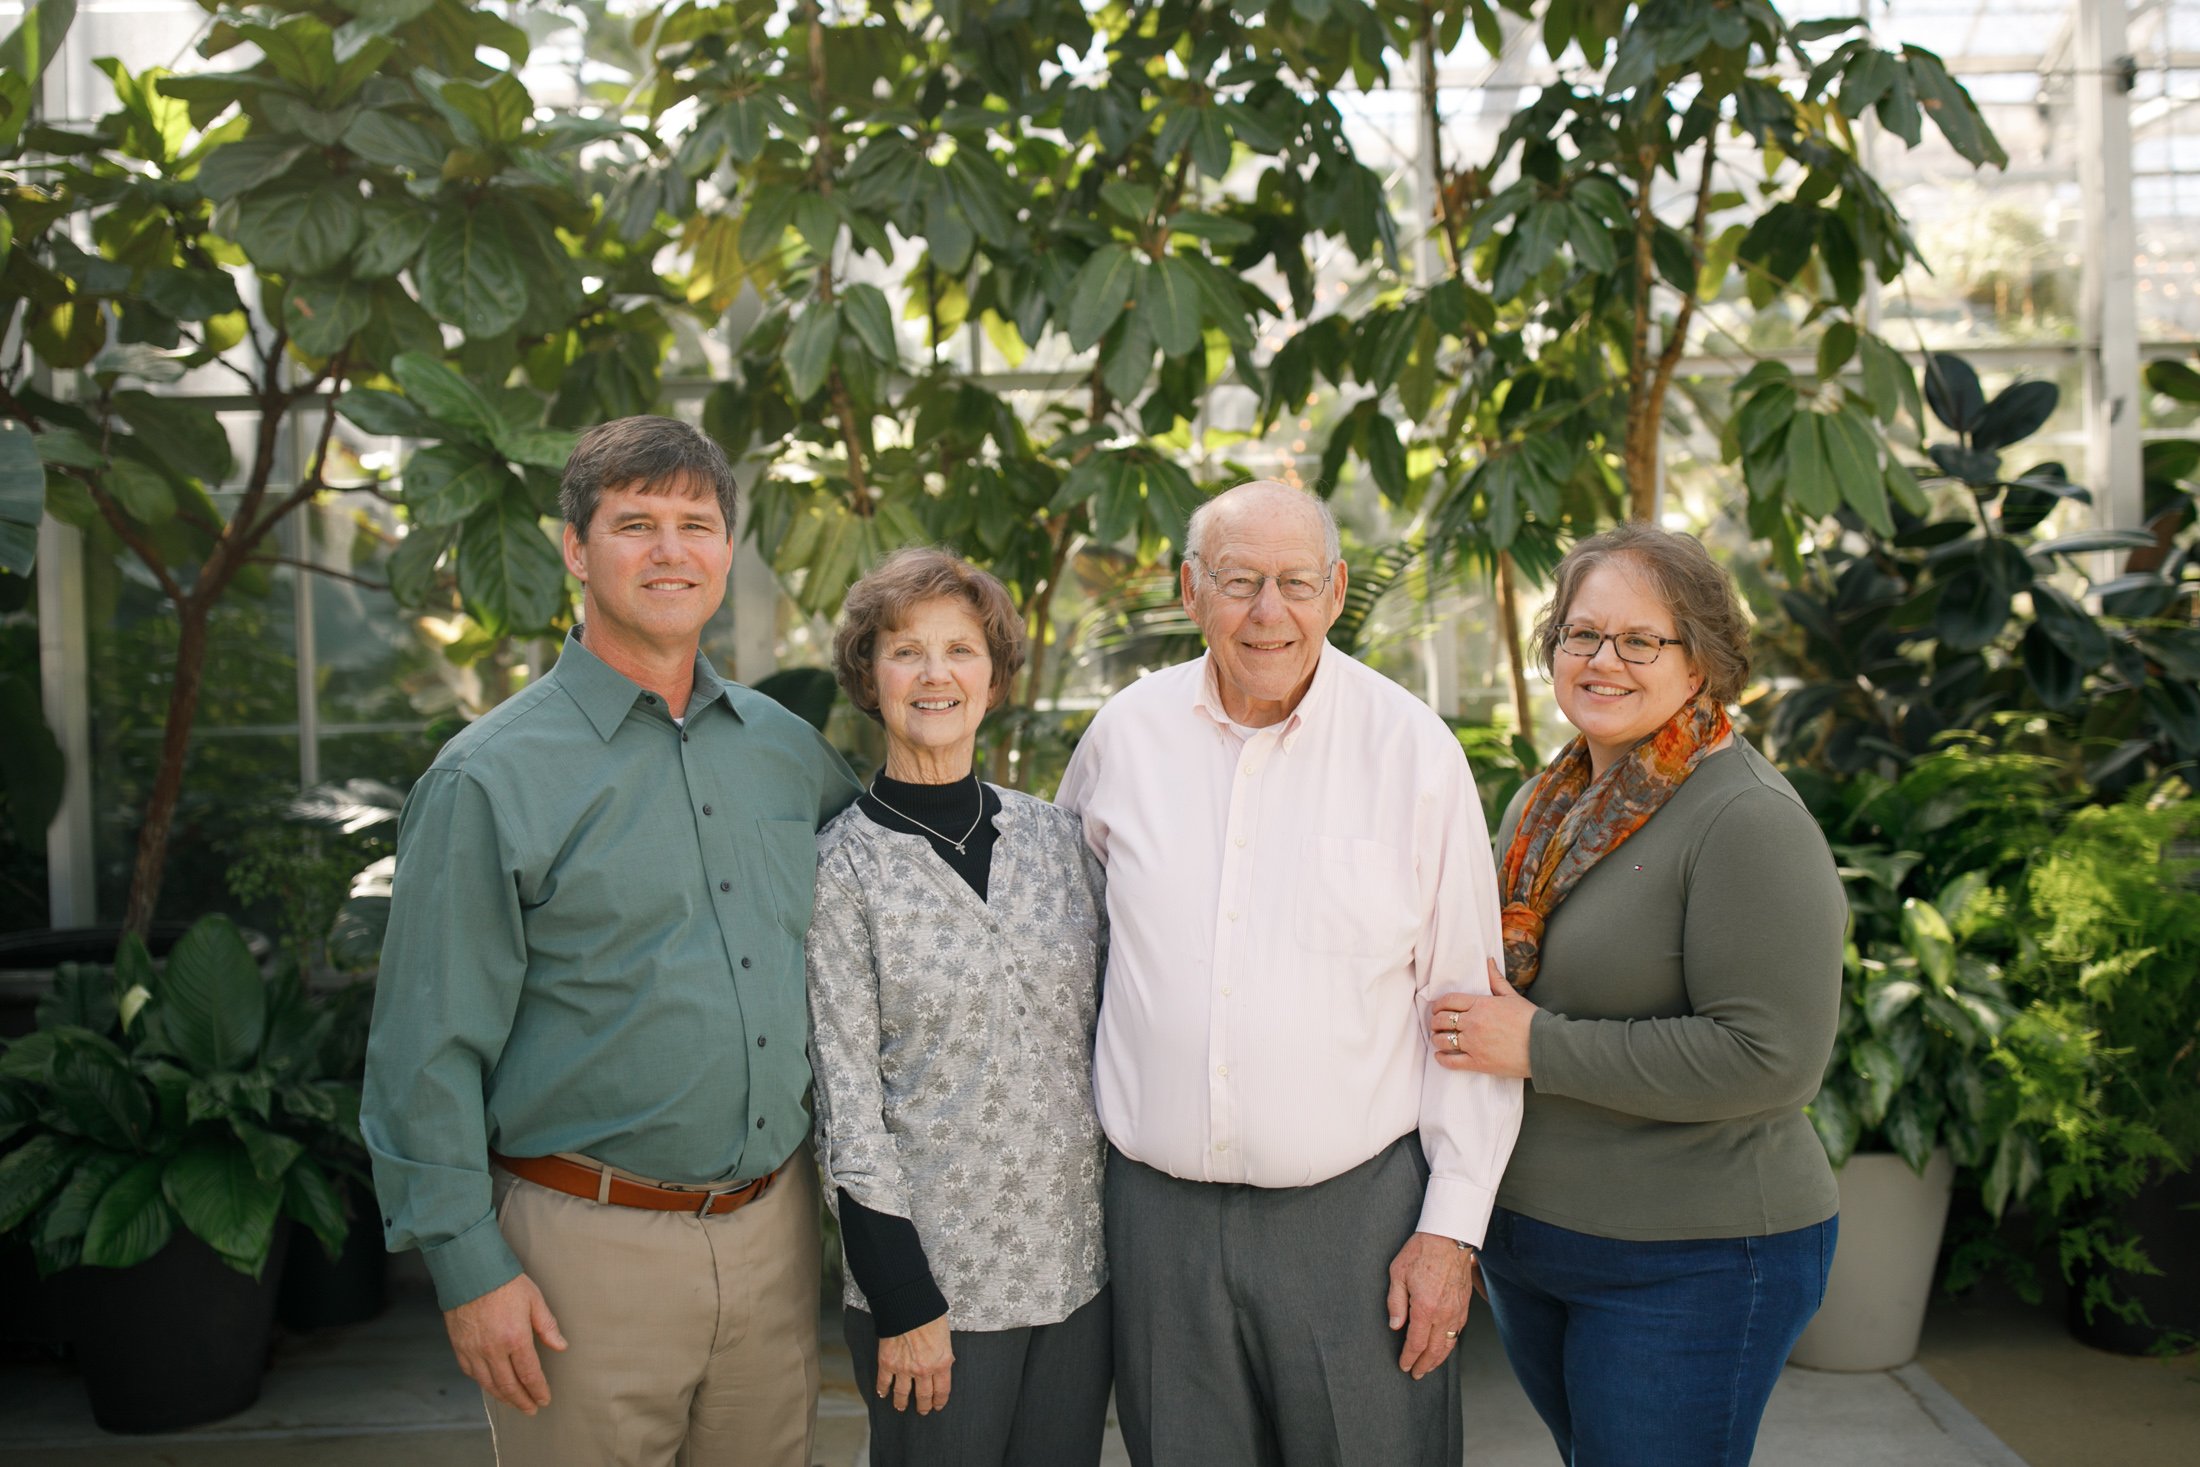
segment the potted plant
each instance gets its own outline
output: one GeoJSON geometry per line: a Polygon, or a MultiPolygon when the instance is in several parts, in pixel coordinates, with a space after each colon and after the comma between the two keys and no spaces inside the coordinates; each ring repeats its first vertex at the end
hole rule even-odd
{"type": "MultiPolygon", "coordinates": [[[[1985,1206],[1995,1216],[2034,1187],[2041,1171],[2038,1141],[1996,1050],[2018,1011],[1995,956],[2007,948],[2006,900],[1996,883],[2033,845],[2058,808],[2049,762],[2029,755],[1984,753],[1977,742],[1961,742],[1927,755],[1897,782],[1861,773],[1819,808],[1848,888],[1852,912],[1838,1035],[1822,1086],[1808,1113],[1840,1177],[1841,1240],[1824,1305],[1791,1356],[1799,1364],[1834,1370],[1883,1370],[1914,1357],[1958,1168],[1978,1172],[1985,1206]]],[[[1803,790],[1826,800],[1830,782],[1801,775],[1803,790]]]]}
{"type": "Polygon", "coordinates": [[[2028,1002],[2027,1017],[2047,1036],[2089,1036],[2072,1084],[2034,1066],[2024,1077],[2029,1097],[2047,1118],[2045,1209],[2059,1264],[2070,1285],[2069,1322],[2074,1335],[2097,1347],[2129,1353],[2191,1348],[2200,1330],[2200,1184],[2191,1167],[2200,1149],[2200,860],[2195,860],[2200,808],[2180,781],[2168,781],[2151,796],[2078,812],[2031,866],[2022,893],[2023,958],[2011,975],[2028,1002]]]}
{"type": "Polygon", "coordinates": [[[286,1216],[303,1220],[331,1250],[341,1247],[347,1226],[340,1194],[316,1154],[338,1136],[356,1140],[358,1088],[315,1073],[330,1018],[266,978],[229,920],[211,916],[192,926],[157,970],[140,942],[124,939],[114,972],[81,966],[67,970],[34,1031],[0,1054],[0,1234],[28,1239],[86,1375],[95,1420],[111,1431],[160,1431],[232,1414],[256,1399],[267,1350],[286,1216]]]}

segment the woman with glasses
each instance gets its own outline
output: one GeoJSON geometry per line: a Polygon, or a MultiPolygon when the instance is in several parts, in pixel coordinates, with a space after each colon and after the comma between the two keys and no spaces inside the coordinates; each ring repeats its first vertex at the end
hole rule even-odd
{"type": "Polygon", "coordinates": [[[1560,708],[1579,734],[1512,804],[1498,831],[1506,974],[1491,973],[1491,995],[1446,994],[1432,1005],[1431,1038],[1444,1066],[1527,1080],[1524,1118],[1480,1260],[1494,1320],[1516,1374],[1572,1467],[1718,1467],[1749,1462],[1760,1417],[1788,1351],[1820,1303],[1835,1244],[1837,1195],[1831,1169],[1802,1108],[1815,1095],[1835,1036],[1846,914],[1844,893],[1821,831],[1787,782],[1732,730],[1726,709],[1748,676],[1748,629],[1731,581],[1693,538],[1633,523],[1580,542],[1563,560],[1537,638],[1560,708]]]}
{"type": "Polygon", "coordinates": [[[1002,699],[1024,657],[1023,620],[998,580],[940,549],[895,553],[849,590],[834,644],[835,674],[854,705],[884,725],[887,759],[865,794],[824,829],[807,955],[819,1158],[839,1220],[846,1268],[843,1326],[872,1424],[868,1461],[883,1467],[1098,1463],[1112,1374],[1112,1338],[1100,1215],[1104,1146],[1089,1083],[1106,921],[1102,875],[1075,814],[975,777],[974,748],[983,715],[1002,699]]]}

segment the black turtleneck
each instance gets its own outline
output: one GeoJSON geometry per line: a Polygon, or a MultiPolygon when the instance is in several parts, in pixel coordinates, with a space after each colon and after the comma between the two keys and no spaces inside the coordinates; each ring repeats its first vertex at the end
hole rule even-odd
{"type": "MultiPolygon", "coordinates": [[[[993,822],[1002,807],[999,793],[972,776],[946,785],[911,783],[891,778],[881,771],[859,801],[864,814],[887,830],[924,837],[935,852],[983,901],[987,898],[992,853],[998,834],[993,822]]],[[[878,1336],[885,1338],[903,1334],[948,1313],[948,1304],[933,1278],[917,1230],[910,1219],[869,1209],[843,1188],[838,1190],[839,1214],[847,1264],[872,1311],[878,1336]]]]}
{"type": "Polygon", "coordinates": [[[864,813],[887,830],[925,837],[937,855],[970,886],[982,901],[987,898],[991,856],[998,833],[992,822],[1002,808],[999,794],[972,775],[945,785],[911,783],[891,778],[881,770],[859,801],[864,813]],[[953,841],[962,840],[964,849],[958,852],[953,841]]]}

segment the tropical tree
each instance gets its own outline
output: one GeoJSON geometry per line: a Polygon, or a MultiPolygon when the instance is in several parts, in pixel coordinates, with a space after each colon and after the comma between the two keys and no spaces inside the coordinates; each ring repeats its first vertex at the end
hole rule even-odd
{"type": "Polygon", "coordinates": [[[216,10],[198,49],[211,58],[251,45],[257,58],[233,71],[175,75],[102,61],[119,106],[87,130],[44,124],[30,115],[30,92],[73,18],[73,0],[39,0],[11,40],[0,104],[0,333],[0,563],[18,575],[30,569],[38,509],[89,532],[95,550],[134,557],[171,605],[178,625],[159,764],[141,820],[125,925],[143,933],[155,911],[204,676],[208,622],[227,593],[268,575],[276,526],[329,491],[330,448],[339,413],[367,432],[427,441],[404,467],[401,502],[411,529],[389,564],[393,591],[414,604],[453,595],[490,635],[540,633],[568,615],[563,563],[542,528],[574,424],[654,405],[673,299],[651,265],[662,234],[604,228],[593,153],[616,153],[630,132],[618,121],[542,113],[514,73],[531,45],[518,25],[453,0],[357,0],[216,10]],[[212,406],[174,392],[211,379],[240,392],[246,405],[237,439],[212,406]]]}

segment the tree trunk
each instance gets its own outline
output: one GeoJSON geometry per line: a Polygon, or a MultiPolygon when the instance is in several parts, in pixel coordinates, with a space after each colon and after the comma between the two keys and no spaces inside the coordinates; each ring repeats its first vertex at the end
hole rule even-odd
{"type": "Polygon", "coordinates": [[[1633,521],[1653,520],[1657,514],[1658,467],[1665,388],[1651,382],[1630,411],[1624,457],[1629,497],[1628,517],[1633,521]]]}
{"type": "Polygon", "coordinates": [[[140,829],[124,925],[126,931],[143,938],[150,929],[163,882],[166,852],[183,782],[190,735],[202,689],[211,602],[194,595],[174,606],[179,619],[179,639],[172,670],[171,698],[164,725],[159,765],[140,829]]]}
{"type": "Polygon", "coordinates": [[[1505,647],[1518,732],[1532,742],[1534,734],[1524,662],[1520,644],[1519,619],[1512,558],[1507,551],[1498,554],[1496,582],[1500,628],[1505,647]]]}

